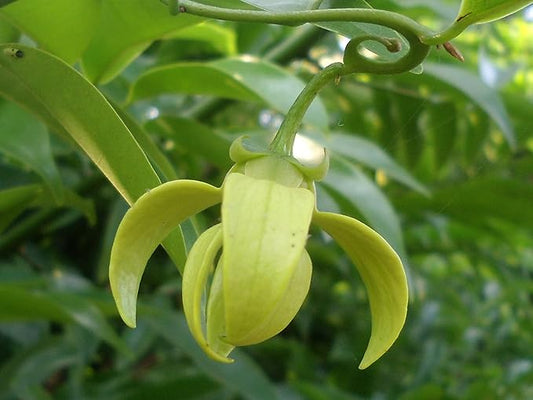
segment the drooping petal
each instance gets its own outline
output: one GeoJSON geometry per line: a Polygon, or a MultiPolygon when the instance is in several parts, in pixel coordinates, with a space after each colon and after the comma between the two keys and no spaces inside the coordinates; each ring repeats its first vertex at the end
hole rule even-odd
{"type": "Polygon", "coordinates": [[[224,249],[222,257],[224,271],[223,276],[225,315],[226,313],[226,337],[229,344],[241,345],[251,331],[262,323],[270,314],[284,294],[303,253],[314,206],[314,197],[310,190],[284,186],[272,181],[252,178],[238,173],[232,173],[225,179],[222,209],[222,218],[224,249]]]}
{"type": "Polygon", "coordinates": [[[151,190],[139,198],[125,215],[117,231],[111,254],[109,273],[111,288],[119,313],[126,324],[131,327],[136,327],[136,302],[140,281],[149,258],[161,242],[182,222],[187,218],[221,201],[221,189],[212,186],[202,182],[183,180],[167,182],[151,190]]]}
{"type": "Polygon", "coordinates": [[[245,345],[250,345],[262,342],[276,335],[284,329],[292,321],[304,302],[310,287],[312,271],[312,263],[307,251],[304,251],[297,266],[295,271],[283,296],[276,306],[262,324],[257,327],[240,341],[245,345]]]}
{"type": "Polygon", "coordinates": [[[323,212],[314,212],[313,221],[328,233],[342,248],[349,256],[355,265],[362,278],[367,290],[372,314],[372,333],[367,349],[358,368],[364,369],[381,357],[392,345],[398,336],[405,322],[408,302],[408,290],[406,276],[400,258],[387,242],[376,232],[361,222],[343,215],[323,212]]]}
{"type": "Polygon", "coordinates": [[[193,336],[202,349],[212,358],[218,361],[227,363],[234,361],[226,357],[229,352],[225,353],[218,348],[209,345],[205,335],[203,326],[205,325],[203,318],[205,314],[202,304],[202,296],[205,290],[209,276],[213,270],[215,259],[222,245],[222,227],[218,224],[204,232],[196,241],[191,250],[186,263],[183,276],[182,290],[183,306],[186,319],[193,336]]]}
{"type": "Polygon", "coordinates": [[[223,265],[220,259],[213,277],[209,294],[207,309],[207,344],[214,352],[226,358],[235,346],[234,346],[225,342],[226,336],[225,309],[224,305],[223,284],[223,265]]]}

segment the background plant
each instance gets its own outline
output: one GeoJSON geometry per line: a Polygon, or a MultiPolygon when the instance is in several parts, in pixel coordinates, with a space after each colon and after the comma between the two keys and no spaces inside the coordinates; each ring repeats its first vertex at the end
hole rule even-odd
{"type": "MultiPolygon", "coordinates": [[[[34,1],[0,2],[0,41],[35,45],[59,57],[54,64],[30,51],[22,56],[34,57],[31,71],[18,71],[25,80],[21,86],[4,64],[0,65],[0,151],[0,292],[1,344],[0,398],[214,398],[304,398],[315,399],[388,398],[419,399],[456,398],[527,398],[532,396],[531,278],[533,210],[531,114],[533,100],[530,8],[500,22],[472,27],[454,42],[467,59],[462,65],[442,51],[433,50],[421,73],[393,76],[354,75],[326,88],[308,116],[305,134],[330,148],[333,162],[328,177],[319,187],[321,209],[344,212],[366,221],[388,239],[408,265],[413,298],[406,328],[390,353],[368,371],[357,371],[354,354],[361,354],[370,328],[364,290],[343,254],[323,236],[314,235],[309,245],[315,265],[311,294],[295,322],[279,337],[234,355],[239,361],[230,367],[213,364],[193,344],[180,311],[180,282],[165,252],[155,255],[142,286],[142,320],[134,331],[120,325],[106,282],[110,246],[116,227],[128,205],[85,154],[106,149],[117,157],[106,176],[115,182],[134,182],[120,191],[130,201],[160,181],[185,177],[219,184],[230,162],[226,152],[232,139],[244,133],[268,134],[276,129],[292,100],[316,71],[340,57],[344,38],[335,33],[347,28],[339,25],[293,27],[210,21],[186,15],[171,17],[164,5],[156,1],[34,1]],[[101,93],[105,94],[126,126],[111,116],[101,93]],[[74,66],[98,91],[80,80],[62,61],[74,66]],[[85,143],[84,152],[71,138],[98,137],[85,143]],[[37,106],[44,97],[49,107],[37,106]]],[[[373,7],[397,11],[437,30],[444,27],[457,15],[458,1],[399,2],[371,1],[373,7]]],[[[188,221],[182,228],[188,246],[200,231],[214,223],[215,214],[188,221]]],[[[330,1],[324,6],[369,6],[360,1],[330,1]]],[[[313,1],[287,2],[278,7],[312,6],[313,1]]],[[[16,61],[13,45],[5,45],[2,54],[16,61]]],[[[231,0],[210,3],[243,7],[243,3],[231,0]]],[[[369,27],[352,23],[353,34],[369,27]]],[[[271,2],[247,1],[260,6],[271,2]]],[[[184,254],[171,254],[176,261],[184,254]]]]}

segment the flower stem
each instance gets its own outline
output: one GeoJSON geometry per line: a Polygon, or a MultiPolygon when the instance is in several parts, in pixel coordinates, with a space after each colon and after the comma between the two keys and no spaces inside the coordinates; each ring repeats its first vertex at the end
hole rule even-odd
{"type": "Polygon", "coordinates": [[[289,110],[275,137],[270,145],[270,150],[277,153],[288,155],[292,155],[292,149],[295,137],[305,114],[311,104],[321,89],[330,82],[339,78],[343,75],[344,64],[340,63],[334,63],[325,68],[314,76],[299,95],[289,110]]]}

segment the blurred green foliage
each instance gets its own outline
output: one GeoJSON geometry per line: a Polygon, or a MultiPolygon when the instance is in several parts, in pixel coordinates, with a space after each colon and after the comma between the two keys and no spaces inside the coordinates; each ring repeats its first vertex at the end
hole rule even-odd
{"type": "MultiPolygon", "coordinates": [[[[531,7],[502,21],[471,27],[454,42],[467,59],[462,65],[441,50],[433,50],[422,72],[382,77],[363,75],[349,77],[325,89],[301,132],[329,148],[333,159],[329,177],[317,187],[321,210],[341,211],[367,222],[391,242],[408,267],[412,299],[407,324],[392,350],[367,371],[356,370],[357,358],[364,352],[370,331],[370,316],[363,286],[343,253],[325,235],[314,231],[308,243],[314,263],[312,287],[305,305],[288,329],[270,341],[235,352],[235,365],[220,365],[207,359],[191,338],[181,312],[179,273],[163,250],[154,254],[141,287],[138,328],[130,331],[119,320],[107,284],[108,259],[114,232],[128,205],[97,167],[110,151],[120,160],[105,173],[115,186],[124,184],[130,200],[158,182],[178,177],[203,180],[219,186],[230,163],[227,152],[232,139],[244,133],[264,135],[273,134],[293,98],[317,69],[341,58],[342,36],[313,26],[290,27],[205,21],[189,16],[171,17],[159,1],[82,0],[0,2],[0,41],[36,46],[60,57],[35,56],[32,71],[0,64],[0,227],[0,399],[405,399],[533,399],[533,138],[531,134],[533,103],[533,28],[531,7]],[[77,138],[99,137],[82,151],[77,138]],[[82,74],[60,75],[68,69],[64,61],[82,74]],[[42,77],[51,85],[40,92],[42,77]],[[100,94],[113,104],[122,121],[100,94]]],[[[375,0],[371,6],[401,12],[437,30],[446,27],[457,14],[458,2],[375,0]]],[[[217,213],[205,213],[182,226],[186,247],[191,245],[198,233],[214,223],[217,213]]],[[[332,6],[366,6],[362,1],[331,1],[332,6]]],[[[216,3],[234,7],[241,2],[230,0],[216,3]]]]}

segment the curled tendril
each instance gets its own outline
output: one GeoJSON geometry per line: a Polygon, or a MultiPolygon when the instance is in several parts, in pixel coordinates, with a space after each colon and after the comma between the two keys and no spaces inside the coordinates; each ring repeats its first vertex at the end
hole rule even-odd
{"type": "Polygon", "coordinates": [[[356,22],[373,24],[390,28],[403,36],[409,44],[409,51],[401,57],[390,60],[371,59],[359,53],[359,48],[362,42],[370,40],[376,41],[382,44],[391,52],[396,52],[398,48],[398,39],[389,39],[373,35],[360,36],[352,39],[347,48],[345,57],[346,73],[363,72],[370,72],[380,74],[391,74],[409,71],[419,65],[426,57],[431,46],[422,42],[421,38],[427,37],[433,34],[430,30],[411,19],[399,14],[383,10],[357,8],[325,9],[315,9],[299,11],[278,12],[230,9],[202,4],[189,0],[161,0],[168,4],[171,14],[187,13],[193,15],[223,20],[265,23],[284,25],[297,25],[305,23],[342,22],[356,22]]]}

